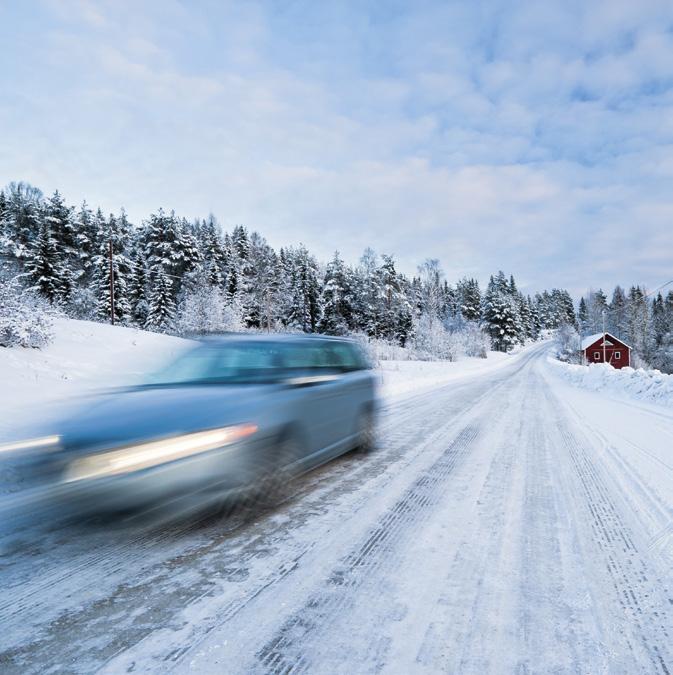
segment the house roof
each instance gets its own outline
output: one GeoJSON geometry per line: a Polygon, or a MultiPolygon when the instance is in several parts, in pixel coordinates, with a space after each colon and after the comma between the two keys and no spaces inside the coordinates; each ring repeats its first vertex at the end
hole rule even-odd
{"type": "MultiPolygon", "coordinates": [[[[585,350],[591,346],[598,341],[602,339],[604,334],[601,332],[586,337],[582,339],[582,349],[585,350]]],[[[612,338],[611,339],[616,341],[628,348],[631,349],[631,347],[623,341],[609,333],[606,332],[605,334],[608,339],[612,338]]]]}

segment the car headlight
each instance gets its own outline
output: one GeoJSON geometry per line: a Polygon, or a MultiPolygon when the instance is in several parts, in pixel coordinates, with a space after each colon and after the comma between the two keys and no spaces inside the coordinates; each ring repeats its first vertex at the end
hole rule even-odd
{"type": "Polygon", "coordinates": [[[257,426],[252,424],[242,424],[148,442],[94,455],[76,460],[69,465],[64,481],[71,482],[86,479],[115,476],[148,468],[226,446],[253,434],[257,431],[257,426]]]}
{"type": "Polygon", "coordinates": [[[60,437],[57,435],[43,437],[23,440],[4,444],[0,444],[0,454],[7,452],[16,452],[26,450],[52,450],[57,449],[60,445],[60,437]]]}

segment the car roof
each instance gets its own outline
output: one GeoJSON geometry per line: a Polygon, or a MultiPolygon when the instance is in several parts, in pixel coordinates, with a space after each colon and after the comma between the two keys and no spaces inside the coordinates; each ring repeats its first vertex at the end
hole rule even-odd
{"type": "Polygon", "coordinates": [[[355,344],[355,341],[347,337],[335,336],[320,334],[290,333],[248,333],[233,332],[229,333],[216,333],[194,336],[197,340],[207,344],[225,344],[233,342],[242,343],[252,342],[257,343],[307,343],[317,341],[325,341],[355,344]]]}

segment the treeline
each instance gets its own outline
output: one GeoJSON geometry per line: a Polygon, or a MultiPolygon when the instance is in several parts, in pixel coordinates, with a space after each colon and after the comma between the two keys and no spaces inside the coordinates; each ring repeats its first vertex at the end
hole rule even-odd
{"type": "Polygon", "coordinates": [[[639,365],[651,366],[668,373],[673,373],[673,290],[669,290],[665,295],[661,292],[647,293],[645,289],[637,285],[631,287],[627,293],[621,286],[616,286],[609,301],[607,295],[600,289],[588,293],[580,299],[578,311],[578,324],[583,336],[601,332],[605,324],[605,329],[631,346],[635,352],[639,365]]]}
{"type": "Polygon", "coordinates": [[[24,183],[12,183],[0,192],[0,273],[6,285],[20,283],[23,292],[40,298],[74,318],[110,321],[112,288],[115,320],[120,324],[176,334],[240,329],[289,330],[335,334],[363,334],[369,338],[416,349],[419,355],[455,359],[457,352],[484,356],[488,347],[505,352],[529,339],[537,339],[541,331],[577,321],[568,292],[557,289],[530,297],[518,291],[514,278],[497,272],[483,293],[475,279],[464,279],[449,285],[437,260],[427,260],[411,279],[397,270],[393,257],[366,250],[357,265],[346,264],[337,253],[324,265],[303,246],[272,249],[261,235],[239,226],[223,233],[214,217],[191,221],[161,209],[134,227],[123,212],[107,215],[84,204],[77,208],[67,205],[58,191],[46,200],[38,189],[24,183]]]}

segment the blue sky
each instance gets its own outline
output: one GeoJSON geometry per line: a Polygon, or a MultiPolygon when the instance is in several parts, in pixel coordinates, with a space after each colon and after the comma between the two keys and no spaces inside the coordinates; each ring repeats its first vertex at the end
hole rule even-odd
{"type": "Polygon", "coordinates": [[[325,260],[337,248],[353,262],[367,245],[395,255],[401,269],[410,273],[426,257],[439,257],[450,281],[467,273],[483,280],[499,267],[516,275],[522,287],[532,290],[559,284],[575,291],[635,281],[653,287],[673,277],[673,5],[670,1],[540,2],[256,2],[184,1],[8,0],[0,4],[0,35],[3,85],[0,97],[0,184],[25,179],[49,193],[58,187],[71,204],[84,199],[111,212],[124,206],[135,223],[162,205],[190,218],[214,212],[225,228],[239,223],[260,231],[274,246],[303,242],[325,260]]]}

